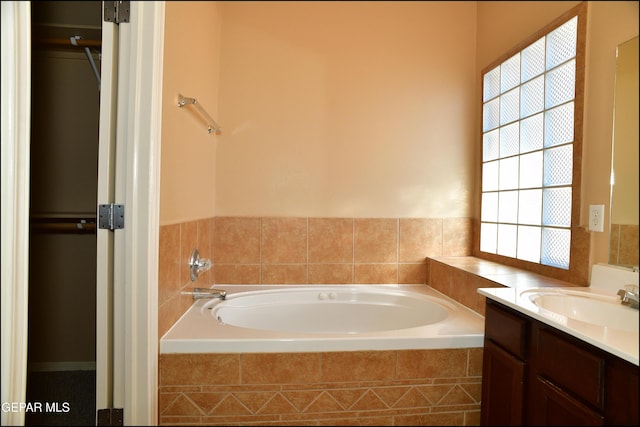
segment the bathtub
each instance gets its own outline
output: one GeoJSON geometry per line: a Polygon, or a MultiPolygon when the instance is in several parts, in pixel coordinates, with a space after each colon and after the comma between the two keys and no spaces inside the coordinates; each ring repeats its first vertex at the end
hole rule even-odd
{"type": "Polygon", "coordinates": [[[484,317],[427,285],[215,285],[216,289],[224,289],[227,293],[226,299],[197,300],[160,340],[160,353],[264,353],[433,349],[478,348],[483,346],[484,317]]]}

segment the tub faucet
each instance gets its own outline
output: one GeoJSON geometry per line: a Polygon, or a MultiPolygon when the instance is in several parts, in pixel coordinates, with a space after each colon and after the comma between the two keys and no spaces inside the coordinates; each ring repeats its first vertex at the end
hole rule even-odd
{"type": "Polygon", "coordinates": [[[618,290],[617,295],[621,297],[621,304],[628,305],[632,308],[639,309],[639,295],[638,286],[634,285],[626,285],[624,289],[618,290]]]}
{"type": "Polygon", "coordinates": [[[226,296],[226,291],[218,289],[210,288],[194,288],[193,292],[184,291],[180,294],[187,295],[192,295],[194,300],[210,298],[210,299],[217,298],[222,299],[220,300],[225,300],[226,296]]]}

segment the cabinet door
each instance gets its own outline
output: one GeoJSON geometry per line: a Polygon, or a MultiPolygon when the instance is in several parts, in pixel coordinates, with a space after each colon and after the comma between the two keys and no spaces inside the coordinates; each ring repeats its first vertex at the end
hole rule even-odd
{"type": "Polygon", "coordinates": [[[572,426],[581,425],[585,426],[594,425],[604,425],[604,417],[579,401],[566,393],[561,389],[543,378],[537,377],[533,385],[535,397],[533,410],[529,411],[529,419],[527,424],[534,425],[559,426],[572,426]]]}
{"type": "Polygon", "coordinates": [[[639,382],[639,372],[638,367],[627,362],[616,358],[611,358],[607,363],[607,375],[605,400],[606,398],[606,417],[608,425],[631,425],[635,426],[639,425],[640,414],[639,382]]]}
{"type": "Polygon", "coordinates": [[[482,392],[481,407],[481,425],[522,425],[522,409],[525,363],[516,358],[495,344],[490,340],[486,339],[484,343],[482,392]]]}

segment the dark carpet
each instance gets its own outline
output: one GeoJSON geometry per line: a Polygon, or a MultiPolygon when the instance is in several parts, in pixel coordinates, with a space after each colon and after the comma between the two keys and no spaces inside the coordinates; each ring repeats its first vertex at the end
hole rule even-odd
{"type": "Polygon", "coordinates": [[[26,403],[31,405],[31,410],[27,410],[25,414],[25,426],[95,426],[96,412],[96,370],[84,370],[82,371],[30,371],[27,377],[26,403]]]}

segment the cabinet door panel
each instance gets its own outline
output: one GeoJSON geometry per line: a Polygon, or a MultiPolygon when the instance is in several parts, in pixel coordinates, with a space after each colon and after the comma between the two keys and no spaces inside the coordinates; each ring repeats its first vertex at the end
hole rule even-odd
{"type": "Polygon", "coordinates": [[[639,367],[625,361],[611,358],[608,362],[606,374],[607,378],[605,400],[606,398],[606,416],[608,425],[629,425],[638,426],[640,421],[639,390],[639,367]]]}
{"type": "Polygon", "coordinates": [[[535,381],[534,388],[535,397],[533,400],[533,407],[529,414],[528,424],[535,425],[564,426],[574,426],[578,425],[591,426],[604,425],[604,417],[591,409],[550,382],[539,377],[535,381]]]}
{"type": "Polygon", "coordinates": [[[604,358],[598,355],[581,345],[575,344],[569,337],[561,335],[549,328],[543,326],[537,328],[536,357],[538,364],[538,374],[548,379],[559,386],[572,391],[577,396],[600,410],[604,409],[604,371],[605,363],[604,358]]]}
{"type": "Polygon", "coordinates": [[[522,412],[524,377],[525,364],[499,347],[490,340],[485,340],[484,345],[482,394],[481,407],[481,425],[522,425],[522,412]]]}

